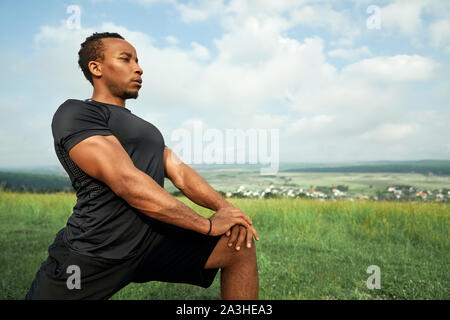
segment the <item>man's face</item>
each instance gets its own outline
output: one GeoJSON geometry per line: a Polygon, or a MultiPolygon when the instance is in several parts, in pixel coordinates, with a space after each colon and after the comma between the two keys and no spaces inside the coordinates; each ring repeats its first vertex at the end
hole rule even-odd
{"type": "Polygon", "coordinates": [[[138,96],[138,92],[141,87],[142,80],[141,77],[143,71],[138,64],[138,60],[135,48],[125,40],[114,38],[105,38],[100,40],[102,41],[105,49],[104,52],[104,59],[101,65],[101,69],[102,75],[100,79],[106,86],[114,96],[118,96],[124,99],[134,98],[135,100],[138,96]]]}

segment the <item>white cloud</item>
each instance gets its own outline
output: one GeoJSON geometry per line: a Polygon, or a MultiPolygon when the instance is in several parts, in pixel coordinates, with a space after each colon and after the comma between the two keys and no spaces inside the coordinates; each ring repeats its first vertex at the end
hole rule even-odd
{"type": "Polygon", "coordinates": [[[440,20],[431,24],[430,27],[431,42],[434,47],[439,47],[450,44],[450,21],[448,20],[440,20]]]}
{"type": "Polygon", "coordinates": [[[305,135],[309,136],[326,135],[330,133],[329,129],[333,122],[333,117],[326,114],[319,115],[310,117],[303,117],[296,120],[290,123],[286,130],[288,135],[293,135],[301,137],[305,135]]]}
{"type": "Polygon", "coordinates": [[[349,77],[362,76],[372,80],[389,82],[392,81],[406,81],[425,80],[431,77],[438,65],[435,61],[430,58],[423,57],[418,55],[398,55],[390,57],[379,57],[363,60],[350,65],[344,68],[343,73],[346,73],[349,77]]]}
{"type": "Polygon", "coordinates": [[[265,18],[258,18],[251,16],[236,24],[230,24],[228,32],[223,35],[221,39],[216,39],[215,43],[220,53],[219,58],[220,61],[239,65],[256,65],[266,62],[276,54],[278,50],[283,50],[288,44],[281,39],[280,34],[285,27],[283,19],[265,18]]]}
{"type": "MultiPolygon", "coordinates": [[[[151,6],[155,4],[164,3],[172,4],[176,3],[176,0],[132,0],[132,1],[137,3],[141,5],[147,6],[151,6]]],[[[96,0],[99,1],[106,1],[104,0],[96,0]]],[[[115,0],[110,0],[113,1],[115,0]]]]}
{"type": "Polygon", "coordinates": [[[355,39],[351,37],[344,37],[346,36],[339,38],[330,42],[330,45],[334,47],[350,47],[354,45],[355,43],[355,39]]]}
{"type": "Polygon", "coordinates": [[[203,60],[207,60],[210,58],[210,54],[208,49],[205,47],[195,42],[192,42],[191,45],[193,48],[193,49],[190,54],[194,59],[203,60]]]}
{"type": "Polygon", "coordinates": [[[224,0],[200,0],[194,4],[190,3],[184,4],[186,3],[176,2],[174,4],[175,8],[180,12],[181,20],[187,23],[203,21],[213,16],[222,14],[225,9],[224,0]]]}
{"type": "Polygon", "coordinates": [[[170,35],[165,38],[165,40],[171,45],[177,45],[179,42],[178,38],[174,36],[170,35]]]}
{"type": "Polygon", "coordinates": [[[423,28],[423,21],[421,17],[422,12],[430,1],[426,0],[399,0],[401,1],[396,1],[382,8],[381,15],[382,22],[381,23],[381,28],[387,28],[396,34],[414,35],[423,28]]]}
{"type": "Polygon", "coordinates": [[[329,5],[324,5],[320,6],[304,6],[293,10],[290,16],[290,23],[293,25],[302,25],[315,28],[320,28],[325,29],[333,34],[345,35],[352,38],[360,35],[360,31],[352,22],[351,18],[346,13],[335,10],[329,5]]]}
{"type": "Polygon", "coordinates": [[[363,133],[360,137],[360,139],[369,142],[384,142],[396,140],[400,140],[410,136],[418,132],[420,128],[420,126],[414,123],[410,124],[409,123],[403,124],[386,123],[380,125],[376,128],[363,133]]]}
{"type": "Polygon", "coordinates": [[[251,15],[266,14],[271,13],[275,15],[288,11],[301,6],[310,2],[314,2],[314,0],[286,0],[282,1],[262,0],[251,0],[247,1],[237,0],[231,0],[229,3],[229,10],[234,13],[242,15],[251,15]]]}
{"type": "MultiPolygon", "coordinates": [[[[325,1],[303,0],[285,0],[281,1],[265,0],[232,0],[228,1],[222,0],[203,0],[184,2],[172,0],[167,2],[172,4],[180,14],[181,20],[187,23],[200,22],[213,18],[218,18],[218,20],[226,30],[230,30],[243,27],[251,20],[250,23],[260,19],[265,21],[274,20],[283,31],[296,26],[305,26],[324,30],[331,33],[341,35],[345,41],[353,43],[354,39],[360,35],[359,27],[354,23],[351,16],[344,10],[335,10],[332,6],[330,2],[325,1]]],[[[140,2],[147,3],[147,0],[140,0],[140,2]]],[[[150,5],[154,2],[150,0],[150,5]]]]}
{"type": "Polygon", "coordinates": [[[260,113],[255,115],[248,120],[248,127],[252,128],[267,129],[279,129],[284,128],[285,125],[291,120],[289,116],[267,113],[260,113]]]}
{"type": "Polygon", "coordinates": [[[347,60],[355,60],[360,58],[364,56],[371,56],[372,54],[370,50],[367,46],[363,46],[363,47],[351,49],[335,49],[328,52],[329,57],[336,57],[341,58],[347,60]]]}

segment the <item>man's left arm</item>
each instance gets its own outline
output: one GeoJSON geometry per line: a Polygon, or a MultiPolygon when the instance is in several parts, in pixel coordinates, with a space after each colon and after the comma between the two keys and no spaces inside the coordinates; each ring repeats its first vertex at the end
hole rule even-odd
{"type": "Polygon", "coordinates": [[[225,199],[215,190],[194,170],[185,164],[172,150],[165,146],[164,153],[164,159],[165,177],[171,180],[174,185],[187,197],[194,202],[199,205],[210,209],[216,211],[223,207],[234,206],[225,199]]]}
{"type": "MultiPolygon", "coordinates": [[[[187,197],[195,203],[199,205],[210,209],[216,211],[224,207],[234,206],[224,198],[215,190],[194,170],[184,163],[182,161],[172,150],[165,146],[164,153],[164,158],[165,176],[187,197]]],[[[230,243],[238,240],[238,245],[243,242],[244,238],[249,238],[253,232],[256,240],[259,240],[256,230],[252,227],[253,231],[247,230],[244,235],[244,228],[237,227],[229,231],[225,234],[231,237],[230,243]],[[247,231],[251,233],[246,235],[247,231]]]]}

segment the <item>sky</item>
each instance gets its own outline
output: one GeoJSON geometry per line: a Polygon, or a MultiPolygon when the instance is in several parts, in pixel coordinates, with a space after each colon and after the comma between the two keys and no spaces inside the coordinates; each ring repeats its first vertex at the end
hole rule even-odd
{"type": "Polygon", "coordinates": [[[0,89],[0,167],[59,165],[54,149],[51,124],[54,112],[66,99],[86,99],[92,96],[92,86],[84,77],[77,63],[80,44],[94,32],[117,32],[135,47],[143,72],[143,85],[137,99],[127,100],[126,105],[133,113],[155,125],[162,133],[167,146],[175,150],[180,146],[177,135],[180,131],[195,134],[195,127],[201,126],[203,132],[216,132],[224,139],[226,130],[260,130],[275,139],[263,140],[271,151],[276,151],[279,162],[329,162],[395,160],[450,159],[450,0],[399,0],[395,1],[355,0],[247,0],[149,0],[21,1],[1,0],[0,5],[0,89]]]}

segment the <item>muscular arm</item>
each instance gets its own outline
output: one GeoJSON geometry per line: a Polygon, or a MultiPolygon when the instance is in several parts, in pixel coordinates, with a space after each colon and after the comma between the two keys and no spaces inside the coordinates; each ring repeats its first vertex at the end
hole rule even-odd
{"type": "Polygon", "coordinates": [[[164,164],[166,177],[170,179],[173,183],[184,195],[197,204],[215,211],[219,210],[221,208],[232,206],[232,204],[227,201],[216,191],[193,169],[181,161],[181,159],[167,147],[164,148],[164,164]]]}
{"type": "MultiPolygon", "coordinates": [[[[227,201],[216,191],[194,170],[185,164],[178,158],[176,154],[166,147],[164,151],[164,164],[166,177],[170,179],[179,190],[191,200],[201,206],[214,210],[218,210],[222,208],[226,208],[235,207],[227,201]]],[[[251,225],[250,230],[236,224],[232,229],[226,231],[226,235],[230,237],[229,246],[237,240],[236,247],[238,250],[246,237],[248,245],[250,247],[250,241],[253,235],[254,235],[257,241],[259,238],[255,228],[251,225]]]]}
{"type": "MultiPolygon", "coordinates": [[[[78,166],[89,175],[107,184],[115,194],[122,198],[133,207],[147,215],[158,220],[184,228],[205,234],[209,231],[209,221],[169,194],[148,175],[135,167],[129,156],[115,136],[100,136],[96,135],[85,139],[76,145],[70,150],[69,155],[78,166]]],[[[211,235],[223,234],[227,229],[236,224],[247,226],[251,223],[250,219],[236,210],[231,215],[225,214],[226,219],[222,219],[223,213],[228,213],[223,211],[218,217],[220,221],[211,235]]]]}

